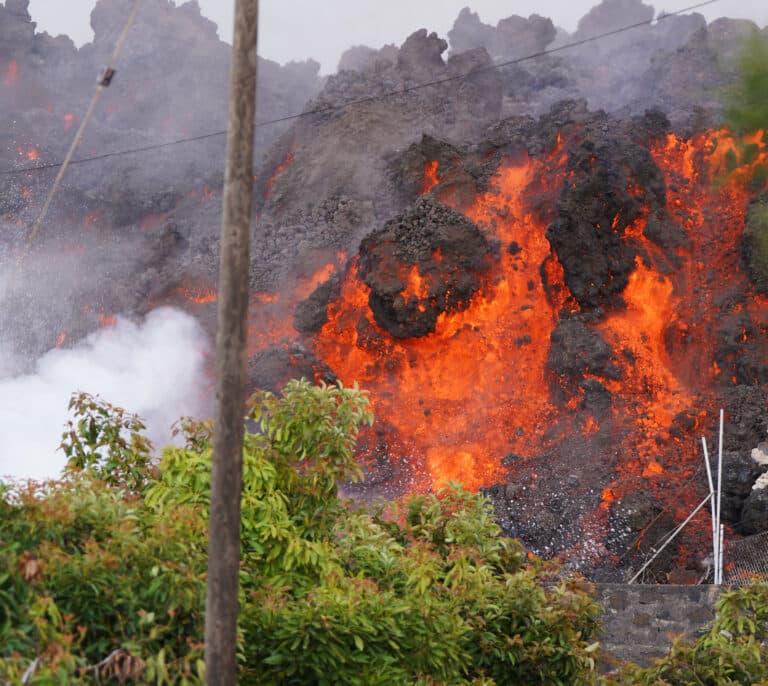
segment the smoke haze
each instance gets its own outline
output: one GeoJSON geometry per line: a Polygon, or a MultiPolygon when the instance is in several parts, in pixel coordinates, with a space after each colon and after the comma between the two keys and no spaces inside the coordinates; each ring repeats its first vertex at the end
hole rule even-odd
{"type": "Polygon", "coordinates": [[[85,391],[141,416],[156,447],[160,447],[170,438],[170,425],[181,415],[200,416],[208,410],[204,376],[205,355],[208,349],[207,338],[194,318],[178,310],[161,307],[149,313],[143,322],[137,324],[118,316],[114,325],[91,334],[73,349],[53,349],[38,359],[31,373],[0,378],[0,476],[41,479],[57,477],[65,463],[63,452],[57,450],[67,418],[67,404],[72,392],[85,391]]]}

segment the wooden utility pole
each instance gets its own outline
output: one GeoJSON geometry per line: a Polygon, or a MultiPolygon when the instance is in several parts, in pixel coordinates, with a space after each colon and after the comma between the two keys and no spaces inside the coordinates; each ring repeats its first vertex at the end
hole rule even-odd
{"type": "Polygon", "coordinates": [[[235,0],[235,16],[231,74],[226,168],[224,185],[218,297],[218,326],[216,342],[216,408],[210,509],[205,637],[206,682],[210,686],[235,686],[237,678],[236,645],[240,551],[240,506],[242,483],[242,450],[244,422],[249,255],[253,181],[253,146],[256,98],[258,0],[235,0]]]}

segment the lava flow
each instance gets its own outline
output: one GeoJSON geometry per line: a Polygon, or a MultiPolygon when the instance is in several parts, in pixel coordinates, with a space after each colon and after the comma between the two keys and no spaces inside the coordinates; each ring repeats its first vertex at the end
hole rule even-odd
{"type": "MultiPolygon", "coordinates": [[[[532,185],[546,181],[555,191],[566,183],[566,153],[560,147],[548,156],[504,162],[489,186],[463,213],[502,247],[492,268],[482,275],[480,289],[459,308],[438,314],[433,332],[417,337],[393,337],[378,324],[369,307],[370,292],[355,261],[349,266],[338,297],[328,307],[328,320],[314,339],[314,354],[346,383],[356,382],[371,392],[375,415],[408,443],[410,454],[401,457],[412,466],[414,489],[431,489],[456,480],[474,489],[495,482],[505,470],[505,456],[532,456],[560,440],[575,427],[561,420],[563,411],[553,400],[547,360],[552,334],[562,313],[580,310],[563,281],[562,269],[546,235],[548,217],[532,211],[527,200],[532,185]]],[[[661,250],[643,235],[647,218],[642,215],[625,228],[623,239],[634,239],[642,248],[622,294],[624,304],[609,311],[595,327],[612,348],[621,371],[620,378],[598,378],[614,396],[612,415],[631,420],[632,431],[626,433],[616,482],[609,487],[612,494],[621,493],[622,474],[654,480],[666,472],[658,450],[680,412],[694,410],[698,395],[707,389],[717,368],[711,331],[716,289],[705,285],[741,277],[736,248],[746,200],[744,168],[717,183],[726,151],[735,149],[733,141],[720,132],[685,141],[671,135],[651,151],[667,182],[667,211],[688,239],[675,252],[681,266],[661,273],[654,257],[661,250]]],[[[276,320],[269,294],[254,295],[254,310],[268,313],[252,331],[252,351],[293,333],[289,322],[276,320]]],[[[430,276],[413,265],[403,270],[399,298],[423,311],[430,298],[430,276]]],[[[290,300],[297,303],[330,274],[331,264],[312,276],[290,300]]],[[[436,163],[426,163],[422,188],[426,192],[439,186],[436,163]]],[[[599,431],[600,419],[585,416],[576,429],[587,435],[599,431]]]]}
{"type": "MultiPolygon", "coordinates": [[[[725,131],[706,132],[687,140],[668,133],[649,135],[646,141],[615,137],[600,150],[602,130],[572,127],[551,139],[549,152],[500,156],[493,173],[471,195],[459,163],[423,162],[419,199],[401,214],[367,236],[352,260],[340,253],[279,293],[252,294],[249,348],[252,359],[313,358],[309,370],[368,390],[378,425],[360,442],[375,482],[398,483],[391,492],[435,490],[452,481],[476,489],[502,483],[543,495],[528,502],[538,517],[564,495],[551,485],[562,478],[573,482],[571,501],[579,503],[551,548],[584,558],[616,559],[609,532],[622,499],[644,493],[679,522],[700,501],[698,437],[711,430],[721,395],[740,384],[760,384],[763,367],[746,364],[739,353],[753,342],[759,354],[768,330],[768,297],[759,294],[746,273],[741,242],[748,202],[759,190],[758,171],[768,160],[761,132],[739,141],[725,131]],[[277,345],[284,357],[266,352],[277,345]]],[[[708,516],[702,511],[689,534],[688,545],[707,528],[708,516]]]]}
{"type": "MultiPolygon", "coordinates": [[[[550,401],[545,367],[550,335],[557,316],[558,305],[550,302],[540,276],[540,266],[551,254],[543,223],[525,208],[524,195],[527,185],[549,164],[547,174],[556,185],[562,176],[561,161],[556,157],[544,163],[530,159],[505,165],[497,174],[491,190],[479,197],[466,215],[504,244],[516,247],[501,251],[500,261],[464,310],[439,314],[434,333],[420,338],[392,339],[370,317],[367,286],[357,277],[357,266],[353,266],[344,282],[342,294],[330,307],[329,320],[315,339],[317,355],[347,383],[355,381],[370,391],[375,415],[411,441],[413,453],[407,457],[415,469],[413,480],[417,488],[437,488],[453,480],[475,489],[493,482],[503,472],[502,458],[509,453],[528,454],[540,449],[554,409],[550,401]],[[382,345],[369,345],[374,336],[382,345]]],[[[418,273],[412,270],[405,280],[403,298],[416,297],[426,286],[417,282],[418,273]]]]}

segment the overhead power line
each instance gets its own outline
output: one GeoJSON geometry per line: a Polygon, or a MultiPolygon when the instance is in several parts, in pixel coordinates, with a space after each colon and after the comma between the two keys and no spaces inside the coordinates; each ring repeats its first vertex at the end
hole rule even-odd
{"type": "MultiPolygon", "coordinates": [[[[706,0],[671,12],[666,12],[649,20],[640,21],[552,48],[543,50],[520,57],[476,68],[466,72],[412,85],[378,94],[336,103],[331,103],[297,113],[258,122],[255,127],[259,128],[315,115],[344,110],[348,108],[413,92],[430,87],[467,79],[479,74],[554,54],[620,34],[717,3],[722,0],[706,0]]],[[[131,154],[137,154],[218,137],[226,136],[226,129],[195,136],[181,138],[165,142],[109,152],[81,158],[70,160],[69,165],[83,164],[131,154]]],[[[28,173],[61,167],[64,162],[55,162],[39,165],[0,171],[0,176],[28,173]]]]}

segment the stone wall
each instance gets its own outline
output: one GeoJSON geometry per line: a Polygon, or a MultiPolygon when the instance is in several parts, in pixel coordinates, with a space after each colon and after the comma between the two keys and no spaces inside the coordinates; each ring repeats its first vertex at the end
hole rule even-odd
{"type": "Polygon", "coordinates": [[[610,663],[611,658],[629,660],[646,666],[652,658],[665,654],[671,644],[670,635],[680,633],[691,639],[702,633],[714,616],[714,605],[719,596],[720,588],[716,586],[703,586],[597,584],[596,591],[598,600],[605,609],[603,617],[602,645],[610,663]]]}

